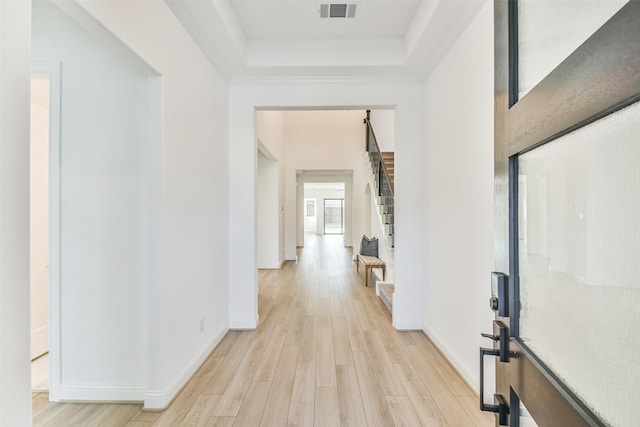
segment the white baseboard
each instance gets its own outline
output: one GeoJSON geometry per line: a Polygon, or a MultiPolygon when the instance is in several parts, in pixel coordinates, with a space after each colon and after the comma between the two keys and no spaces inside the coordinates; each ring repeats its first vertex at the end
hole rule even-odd
{"type": "Polygon", "coordinates": [[[474,374],[464,367],[462,363],[453,355],[443,343],[443,341],[434,334],[429,332],[426,328],[422,329],[425,334],[433,343],[465,381],[476,393],[478,393],[479,387],[479,379],[474,374]]]}
{"type": "Polygon", "coordinates": [[[129,403],[136,402],[141,402],[144,400],[145,390],[144,386],[114,386],[92,385],[61,385],[59,388],[59,393],[57,401],[62,402],[125,402],[129,403]]]}
{"type": "Polygon", "coordinates": [[[253,330],[257,328],[259,323],[259,319],[254,320],[256,321],[249,320],[245,320],[233,321],[230,324],[230,329],[235,330],[253,330]]]}
{"type": "Polygon", "coordinates": [[[284,264],[284,260],[278,263],[272,264],[270,264],[258,265],[258,269],[273,269],[278,270],[276,269],[281,269],[283,264],[284,264]]]}
{"type": "Polygon", "coordinates": [[[400,331],[419,330],[423,330],[424,326],[423,322],[412,321],[408,322],[399,322],[395,321],[394,320],[393,325],[395,329],[400,331]]]}
{"type": "Polygon", "coordinates": [[[143,394],[144,406],[145,409],[161,410],[166,408],[182,389],[207,359],[211,353],[229,331],[225,329],[213,339],[210,343],[191,359],[188,363],[164,389],[160,390],[148,390],[143,394]]]}

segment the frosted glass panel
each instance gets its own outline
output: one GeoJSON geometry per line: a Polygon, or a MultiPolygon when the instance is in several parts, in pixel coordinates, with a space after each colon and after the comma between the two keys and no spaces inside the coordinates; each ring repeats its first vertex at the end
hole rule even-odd
{"type": "Polygon", "coordinates": [[[519,90],[521,98],[555,68],[621,8],[629,0],[518,0],[519,70],[519,90]]]}
{"type": "Polygon", "coordinates": [[[521,305],[520,334],[523,341],[553,371],[602,419],[615,426],[639,425],[640,415],[640,283],[640,103],[632,106],[521,156],[519,160],[519,252],[521,305]]]}

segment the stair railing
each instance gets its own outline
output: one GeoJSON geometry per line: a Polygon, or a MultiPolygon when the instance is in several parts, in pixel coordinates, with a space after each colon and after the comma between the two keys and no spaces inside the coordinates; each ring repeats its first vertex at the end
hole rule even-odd
{"type": "Polygon", "coordinates": [[[367,127],[366,140],[366,145],[365,149],[369,154],[369,156],[378,187],[378,195],[380,196],[393,198],[394,190],[394,184],[390,177],[390,175],[382,157],[382,153],[377,142],[370,120],[370,110],[367,110],[367,117],[363,120],[367,127]]]}

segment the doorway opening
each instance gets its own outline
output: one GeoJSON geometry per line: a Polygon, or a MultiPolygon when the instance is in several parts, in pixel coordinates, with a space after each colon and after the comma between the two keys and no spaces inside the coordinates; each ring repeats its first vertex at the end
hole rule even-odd
{"type": "Polygon", "coordinates": [[[30,275],[31,299],[30,304],[31,326],[31,354],[32,366],[31,385],[33,391],[48,391],[51,400],[55,400],[59,392],[60,364],[60,314],[59,294],[60,260],[60,84],[61,71],[59,62],[36,62],[32,64],[30,134],[30,275]]]}
{"type": "Polygon", "coordinates": [[[303,204],[305,241],[307,236],[332,234],[333,235],[344,235],[346,223],[345,200],[345,182],[304,182],[304,193],[301,201],[303,204]]]}
{"type": "Polygon", "coordinates": [[[49,155],[50,133],[50,79],[47,73],[34,73],[31,80],[30,137],[30,263],[31,333],[32,391],[49,391],[49,229],[49,155]]]}
{"type": "Polygon", "coordinates": [[[339,199],[324,199],[324,234],[344,234],[344,198],[339,199]]]}

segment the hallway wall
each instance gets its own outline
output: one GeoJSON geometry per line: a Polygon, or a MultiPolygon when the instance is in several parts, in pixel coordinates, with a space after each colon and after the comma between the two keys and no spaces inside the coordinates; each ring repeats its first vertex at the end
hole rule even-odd
{"type": "Polygon", "coordinates": [[[29,2],[0,1],[0,57],[0,256],[0,426],[29,426],[31,421],[30,359],[29,350],[30,341],[29,290],[29,182],[29,119],[31,59],[31,6],[29,2]]]}
{"type": "Polygon", "coordinates": [[[259,151],[257,165],[257,240],[258,244],[257,251],[258,268],[273,269],[280,268],[282,260],[279,256],[279,235],[280,231],[278,226],[280,213],[279,196],[279,166],[278,161],[268,159],[263,153],[259,151]]]}
{"type": "MultiPolygon", "coordinates": [[[[278,213],[276,218],[272,218],[272,222],[266,226],[277,230],[277,240],[268,244],[278,246],[272,250],[277,251],[277,264],[280,266],[285,259],[285,251],[284,247],[285,237],[285,223],[286,217],[284,209],[284,198],[285,186],[284,171],[286,158],[285,153],[285,130],[284,117],[286,113],[282,111],[256,111],[256,136],[259,144],[262,144],[277,161],[277,172],[278,184],[277,188],[273,190],[271,196],[277,198],[278,213]]],[[[258,259],[258,266],[263,265],[258,259]]]]}
{"type": "Polygon", "coordinates": [[[147,332],[147,363],[142,375],[146,376],[145,407],[161,408],[167,405],[225,334],[229,326],[228,296],[229,282],[229,235],[228,97],[228,84],[223,80],[164,2],[101,2],[79,0],[80,7],[112,33],[132,52],[160,76],[148,78],[149,122],[150,137],[146,149],[146,214],[148,291],[146,295],[148,310],[144,315],[147,332]]]}
{"type": "MultiPolygon", "coordinates": [[[[424,330],[472,386],[478,388],[478,346],[490,345],[479,336],[481,332],[491,331],[493,315],[487,304],[490,294],[490,273],[493,269],[493,12],[492,2],[487,2],[478,15],[425,83],[424,89],[425,99],[424,121],[425,137],[425,231],[426,253],[424,330]]],[[[488,368],[486,378],[493,378],[488,368]]]]}
{"type": "Polygon", "coordinates": [[[60,61],[62,70],[60,158],[61,190],[61,282],[58,301],[52,302],[61,308],[61,342],[54,344],[60,352],[60,382],[51,384],[56,399],[142,399],[145,389],[146,345],[146,255],[144,154],[147,138],[147,78],[107,48],[50,2],[39,1],[33,3],[32,56],[34,61],[60,61]]]}
{"type": "Polygon", "coordinates": [[[393,152],[395,144],[395,111],[392,109],[375,109],[370,111],[370,119],[376,138],[379,147],[382,152],[393,152]]]}

